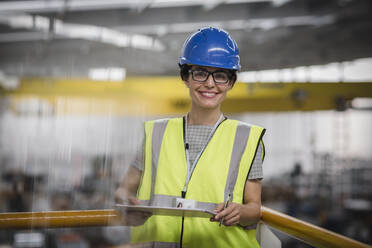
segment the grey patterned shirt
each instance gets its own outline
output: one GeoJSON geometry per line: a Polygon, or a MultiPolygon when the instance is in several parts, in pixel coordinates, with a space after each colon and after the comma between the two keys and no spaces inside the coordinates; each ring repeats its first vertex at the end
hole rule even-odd
{"type": "MultiPolygon", "coordinates": [[[[192,165],[197,156],[203,148],[208,141],[208,137],[214,126],[198,125],[187,125],[186,135],[187,134],[186,140],[189,142],[190,165],[192,165]]],[[[263,177],[262,163],[264,158],[263,153],[264,146],[262,140],[261,140],[256,154],[247,179],[262,179],[263,177]]],[[[144,138],[141,146],[132,165],[142,171],[143,169],[143,160],[144,142],[144,138]]]]}

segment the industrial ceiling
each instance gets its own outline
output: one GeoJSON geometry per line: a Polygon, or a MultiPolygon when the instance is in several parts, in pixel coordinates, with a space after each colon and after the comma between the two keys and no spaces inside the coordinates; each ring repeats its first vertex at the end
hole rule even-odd
{"type": "Polygon", "coordinates": [[[285,68],[354,60],[360,58],[372,57],[372,1],[364,0],[227,0],[184,1],[148,0],[139,1],[113,0],[102,1],[90,0],[30,0],[28,1],[0,1],[0,71],[7,75],[20,76],[86,77],[90,69],[113,67],[125,68],[127,75],[174,75],[178,73],[177,62],[183,42],[189,34],[204,26],[214,26],[226,29],[237,41],[241,54],[242,71],[285,68]]]}

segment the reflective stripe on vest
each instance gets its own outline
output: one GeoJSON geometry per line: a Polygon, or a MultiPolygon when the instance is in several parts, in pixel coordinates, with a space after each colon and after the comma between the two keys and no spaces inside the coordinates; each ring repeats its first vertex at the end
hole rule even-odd
{"type": "Polygon", "coordinates": [[[133,244],[129,247],[133,248],[180,248],[180,243],[178,242],[146,242],[148,243],[133,244]]]}
{"type": "MultiPolygon", "coordinates": [[[[151,199],[152,200],[140,200],[142,206],[143,205],[148,205],[160,207],[175,207],[176,198],[179,198],[179,196],[159,195],[153,195],[151,199]]],[[[210,210],[211,211],[215,209],[217,205],[216,203],[204,202],[197,201],[196,204],[195,208],[200,209],[210,210]]]]}
{"type": "MultiPolygon", "coordinates": [[[[191,178],[186,198],[197,200],[197,208],[213,210],[217,204],[225,200],[230,193],[234,202],[242,203],[245,181],[251,165],[261,137],[265,129],[255,126],[250,126],[240,122],[226,119],[218,128],[200,159],[191,178]],[[208,172],[212,169],[217,169],[212,174],[208,172]],[[218,185],[213,187],[209,185],[218,185]]],[[[139,188],[138,197],[142,204],[169,207],[175,207],[175,198],[180,197],[187,169],[185,161],[182,124],[182,118],[147,122],[145,128],[146,134],[145,165],[141,183],[139,188]]],[[[209,219],[197,218],[185,218],[184,245],[191,247],[202,246],[216,247],[231,246],[247,243],[252,247],[258,247],[254,233],[244,230],[240,227],[216,228],[216,223],[209,222],[209,219]],[[203,239],[202,235],[210,235],[210,231],[220,237],[211,242],[209,237],[203,239]]],[[[132,234],[132,241],[136,243],[141,242],[160,242],[173,243],[180,240],[181,217],[153,216],[143,226],[134,228],[132,234]]]]}
{"type": "Polygon", "coordinates": [[[240,159],[246,147],[247,140],[248,140],[251,128],[248,126],[238,125],[237,127],[231,159],[230,164],[229,171],[224,194],[224,202],[226,202],[228,195],[231,194],[231,199],[233,199],[233,190],[235,186],[237,178],[239,167],[240,159]]]}
{"type": "MultiPolygon", "coordinates": [[[[152,138],[152,172],[151,191],[150,202],[151,200],[152,199],[154,195],[155,181],[157,173],[158,161],[162,141],[165,130],[166,127],[168,123],[168,119],[163,119],[155,122],[153,129],[152,138]]],[[[153,204],[148,204],[151,205],[153,204]]]]}

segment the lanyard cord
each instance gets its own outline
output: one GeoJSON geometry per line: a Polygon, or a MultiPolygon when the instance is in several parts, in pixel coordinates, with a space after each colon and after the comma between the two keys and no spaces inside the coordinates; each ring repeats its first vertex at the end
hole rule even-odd
{"type": "Polygon", "coordinates": [[[204,145],[202,149],[197,156],[194,161],[191,168],[190,167],[190,162],[189,157],[190,159],[189,150],[189,144],[187,140],[187,130],[188,114],[186,115],[185,120],[184,135],[185,145],[185,149],[187,168],[187,176],[185,184],[182,192],[185,194],[187,190],[187,187],[193,172],[198,161],[201,155],[205,149],[216,130],[220,123],[223,121],[224,117],[222,113],[221,114],[218,120],[209,134],[208,137],[206,144],[204,145]]]}

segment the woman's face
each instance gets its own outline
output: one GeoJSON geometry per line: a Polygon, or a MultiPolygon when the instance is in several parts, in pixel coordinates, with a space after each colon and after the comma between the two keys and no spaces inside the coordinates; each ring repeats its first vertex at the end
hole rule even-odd
{"type": "MultiPolygon", "coordinates": [[[[192,106],[204,109],[214,109],[219,108],[226,96],[227,91],[231,89],[232,85],[230,81],[225,84],[216,84],[211,73],[205,82],[201,82],[194,79],[198,79],[198,75],[197,72],[194,72],[194,78],[191,73],[189,73],[188,80],[184,81],[186,85],[189,89],[189,93],[192,101],[192,106]]],[[[225,72],[229,73],[228,70],[218,68],[201,66],[197,66],[193,65],[190,70],[194,71],[220,72],[225,72]]],[[[223,80],[224,73],[220,74],[215,72],[214,76],[216,80],[223,80]]]]}

